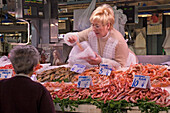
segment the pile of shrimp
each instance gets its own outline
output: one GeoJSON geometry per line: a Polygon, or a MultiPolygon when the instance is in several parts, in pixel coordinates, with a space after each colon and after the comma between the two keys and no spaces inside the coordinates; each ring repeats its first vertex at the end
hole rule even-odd
{"type": "MultiPolygon", "coordinates": [[[[69,98],[70,100],[85,99],[89,97],[90,96],[95,99],[102,100],[105,102],[109,100],[116,100],[114,101],[123,100],[127,100],[125,101],[136,103],[138,99],[142,99],[145,100],[146,98],[150,101],[155,101],[157,105],[158,104],[162,106],[170,106],[170,99],[167,99],[170,95],[168,91],[164,89],[160,88],[161,87],[165,87],[170,85],[170,71],[168,71],[167,67],[162,66],[158,65],[153,65],[149,64],[145,65],[139,64],[134,64],[136,65],[132,65],[125,71],[112,71],[110,76],[100,75],[99,72],[99,67],[94,67],[87,70],[80,74],[75,76],[75,80],[73,81],[77,81],[79,76],[91,76],[92,78],[93,85],[88,88],[77,88],[77,84],[74,83],[69,85],[63,82],[61,83],[54,83],[50,86],[54,86],[53,90],[51,94],[54,100],[56,96],[61,99],[69,98]],[[152,88],[148,89],[136,88],[131,87],[133,81],[134,75],[139,75],[150,76],[150,77],[152,88]],[[55,87],[60,87],[60,89],[56,91],[55,92],[55,87]]],[[[48,88],[52,88],[47,85],[51,83],[46,83],[47,90],[48,88]]]]}
{"type": "MultiPolygon", "coordinates": [[[[129,79],[132,79],[133,79],[134,75],[139,75],[150,76],[151,84],[152,87],[165,87],[170,86],[170,70],[169,72],[166,66],[159,65],[145,64],[147,65],[138,64],[134,64],[136,65],[131,65],[127,71],[120,73],[118,73],[122,75],[120,76],[123,76],[129,79]]],[[[131,82],[133,80],[129,81],[131,82]]]]}

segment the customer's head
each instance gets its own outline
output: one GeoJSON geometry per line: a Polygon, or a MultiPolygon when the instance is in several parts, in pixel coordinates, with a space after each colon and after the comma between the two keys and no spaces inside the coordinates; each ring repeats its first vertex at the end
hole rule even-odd
{"type": "Polygon", "coordinates": [[[34,67],[38,64],[39,60],[39,53],[35,47],[30,45],[25,45],[21,46],[16,46],[10,51],[9,56],[10,61],[11,61],[15,71],[18,75],[20,73],[27,74],[28,74],[32,72],[34,67]]]}
{"type": "Polygon", "coordinates": [[[113,9],[110,5],[106,4],[104,4],[100,6],[95,9],[92,14],[90,18],[90,21],[92,25],[94,31],[98,37],[102,37],[106,35],[109,30],[113,29],[114,21],[114,13],[113,9]],[[101,34],[102,33],[104,34],[101,34]]]}

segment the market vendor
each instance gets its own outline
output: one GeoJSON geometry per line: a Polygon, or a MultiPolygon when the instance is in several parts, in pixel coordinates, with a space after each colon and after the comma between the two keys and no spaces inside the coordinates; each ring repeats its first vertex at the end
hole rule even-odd
{"type": "Polygon", "coordinates": [[[114,28],[113,29],[114,21],[114,12],[111,6],[107,4],[103,4],[95,9],[90,17],[91,27],[75,34],[71,35],[69,33],[67,34],[65,35],[64,39],[67,44],[71,46],[74,46],[78,41],[80,42],[87,41],[92,49],[95,53],[96,57],[91,57],[85,58],[88,63],[92,65],[99,65],[100,63],[104,63],[112,66],[116,68],[122,67],[129,66],[132,64],[136,64],[138,60],[137,59],[136,55],[129,49],[127,44],[124,38],[121,33],[114,28]],[[68,39],[68,34],[69,34],[69,38],[68,39]]]}
{"type": "Polygon", "coordinates": [[[33,69],[35,68],[39,61],[39,53],[36,48],[30,45],[25,45],[27,46],[18,46],[14,47],[9,54],[9,58],[12,63],[15,73],[16,73],[14,77],[7,79],[0,80],[0,113],[56,113],[55,111],[53,102],[50,94],[46,88],[44,86],[37,82],[32,81],[30,78],[31,77],[33,73],[33,69]]]}

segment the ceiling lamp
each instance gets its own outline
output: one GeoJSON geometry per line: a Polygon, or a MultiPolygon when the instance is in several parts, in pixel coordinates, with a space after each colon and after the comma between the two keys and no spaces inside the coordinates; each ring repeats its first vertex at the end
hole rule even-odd
{"type": "Polygon", "coordinates": [[[170,15],[170,11],[165,11],[164,10],[163,15],[170,15]]]}
{"type": "Polygon", "coordinates": [[[138,17],[148,17],[152,16],[152,13],[144,12],[142,13],[138,13],[138,17]]]}

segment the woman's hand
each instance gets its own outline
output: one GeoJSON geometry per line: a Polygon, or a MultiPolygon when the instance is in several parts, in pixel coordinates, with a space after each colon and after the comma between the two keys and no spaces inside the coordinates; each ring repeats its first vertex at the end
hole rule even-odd
{"type": "Polygon", "coordinates": [[[78,38],[74,35],[72,35],[72,36],[68,38],[68,42],[73,43],[75,43],[76,42],[78,38]]]}
{"type": "Polygon", "coordinates": [[[89,64],[94,65],[98,65],[102,62],[102,58],[96,53],[95,52],[96,57],[95,58],[93,57],[86,57],[82,58],[85,59],[89,64]]]}

